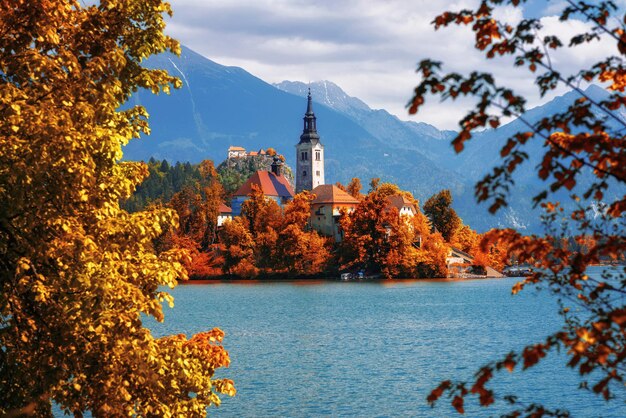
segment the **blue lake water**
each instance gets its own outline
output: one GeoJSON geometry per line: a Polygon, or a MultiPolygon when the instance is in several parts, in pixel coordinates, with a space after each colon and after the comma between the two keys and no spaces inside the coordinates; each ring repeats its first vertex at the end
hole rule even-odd
{"type": "MultiPolygon", "coordinates": [[[[452,415],[452,408],[444,401],[432,410],[424,400],[429,392],[443,379],[469,379],[480,366],[528,343],[537,342],[560,327],[555,300],[547,293],[527,290],[513,297],[510,290],[516,279],[489,279],[462,281],[423,281],[368,283],[323,282],[317,283],[211,284],[185,284],[174,289],[175,309],[166,309],[165,324],[148,323],[156,335],[179,333],[192,334],[218,326],[226,332],[225,346],[231,355],[231,367],[217,371],[219,376],[234,379],[238,394],[233,398],[224,397],[222,407],[209,409],[210,415],[229,417],[252,416],[400,416],[443,417],[452,415]]],[[[576,417],[626,417],[624,394],[617,388],[620,399],[608,403],[593,394],[579,390],[577,373],[564,367],[565,356],[552,355],[540,365],[524,372],[498,374],[493,384],[504,393],[515,393],[525,402],[543,402],[546,406],[566,408],[576,417]]],[[[466,416],[495,416],[508,411],[505,404],[489,408],[467,405],[466,416]]]]}

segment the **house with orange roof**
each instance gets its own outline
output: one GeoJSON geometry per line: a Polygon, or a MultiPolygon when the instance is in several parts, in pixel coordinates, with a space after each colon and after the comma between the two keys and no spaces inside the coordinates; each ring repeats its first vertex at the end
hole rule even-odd
{"type": "Polygon", "coordinates": [[[217,220],[217,227],[221,227],[226,220],[232,220],[232,209],[224,204],[225,203],[220,203],[219,208],[219,212],[217,220]]]}
{"type": "Polygon", "coordinates": [[[334,185],[324,184],[316,187],[311,191],[315,196],[311,203],[311,214],[310,223],[311,227],[323,235],[331,237],[337,242],[342,241],[343,235],[339,223],[340,212],[343,207],[348,213],[353,211],[359,203],[359,201],[346,192],[334,185]]]}
{"type": "Polygon", "coordinates": [[[232,216],[239,216],[241,212],[241,206],[249,197],[252,192],[253,186],[257,186],[262,191],[266,198],[274,199],[281,207],[294,198],[294,192],[292,187],[287,179],[282,173],[282,163],[279,158],[275,157],[271,167],[271,171],[258,170],[248,178],[246,182],[233,194],[232,201],[232,216]]]}
{"type": "Polygon", "coordinates": [[[417,213],[417,209],[413,203],[409,199],[403,195],[397,194],[399,195],[392,195],[387,198],[389,202],[387,208],[395,207],[399,212],[400,216],[405,215],[409,217],[414,217],[417,213]]]}
{"type": "Polygon", "coordinates": [[[265,150],[263,149],[258,150],[260,151],[251,151],[247,153],[248,158],[249,157],[256,156],[263,156],[267,154],[265,150]]]}

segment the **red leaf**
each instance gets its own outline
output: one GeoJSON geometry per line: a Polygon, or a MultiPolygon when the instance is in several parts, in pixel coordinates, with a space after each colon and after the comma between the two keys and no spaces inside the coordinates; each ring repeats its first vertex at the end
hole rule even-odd
{"type": "Polygon", "coordinates": [[[464,409],[463,404],[464,406],[464,400],[462,397],[458,396],[456,396],[453,400],[451,404],[455,408],[458,413],[463,414],[464,414],[464,409]]]}

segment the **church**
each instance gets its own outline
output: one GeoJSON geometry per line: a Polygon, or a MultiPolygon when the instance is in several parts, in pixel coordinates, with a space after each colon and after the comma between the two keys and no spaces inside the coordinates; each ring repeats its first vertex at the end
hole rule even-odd
{"type": "Polygon", "coordinates": [[[299,142],[296,146],[296,194],[306,190],[311,191],[317,186],[325,184],[324,179],[324,147],[317,132],[316,119],[313,109],[311,93],[309,88],[307,100],[307,109],[304,118],[304,127],[299,142]]]}
{"type": "MultiPolygon", "coordinates": [[[[303,130],[296,148],[295,193],[309,191],[316,196],[311,203],[311,211],[310,226],[323,235],[333,237],[335,241],[340,241],[342,236],[339,224],[340,212],[342,208],[351,213],[360,202],[336,186],[325,184],[324,161],[324,147],[317,129],[317,119],[314,112],[310,89],[307,96],[307,106],[303,121],[303,130]]],[[[262,190],[266,198],[275,200],[282,207],[293,199],[294,191],[281,170],[280,161],[275,159],[270,171],[257,170],[232,196],[232,216],[239,216],[241,209],[242,203],[249,198],[253,185],[262,190]]]]}
{"type": "Polygon", "coordinates": [[[316,196],[311,203],[310,226],[321,234],[331,237],[336,241],[342,240],[342,233],[339,224],[340,213],[343,208],[348,212],[352,212],[357,205],[359,201],[334,185],[326,185],[324,175],[324,148],[317,130],[316,117],[313,111],[312,98],[309,90],[307,100],[307,108],[304,118],[304,129],[299,142],[296,146],[296,192],[299,193],[305,190],[309,191],[316,196]]]}
{"type": "MultiPolygon", "coordinates": [[[[253,185],[261,189],[266,197],[274,200],[282,207],[293,198],[294,194],[305,190],[310,191],[319,186],[324,184],[324,148],[317,130],[316,117],[313,110],[312,97],[309,89],[307,100],[307,108],[303,119],[304,123],[303,131],[296,147],[296,188],[295,193],[282,171],[282,163],[275,158],[270,171],[258,170],[233,194],[231,204],[233,217],[240,215],[242,203],[249,198],[253,185]]],[[[241,152],[246,153],[242,147],[231,147],[228,152],[231,159],[231,152],[241,152]]],[[[235,157],[241,157],[238,153],[235,157]]]]}

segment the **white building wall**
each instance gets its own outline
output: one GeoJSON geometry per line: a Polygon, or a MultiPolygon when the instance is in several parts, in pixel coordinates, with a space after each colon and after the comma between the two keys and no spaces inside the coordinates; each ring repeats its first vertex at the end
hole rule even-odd
{"type": "Polygon", "coordinates": [[[307,143],[296,144],[296,193],[300,193],[304,190],[311,190],[319,185],[325,184],[324,169],[324,148],[322,144],[318,142],[317,144],[307,143]]]}
{"type": "Polygon", "coordinates": [[[311,190],[320,185],[325,184],[324,169],[324,148],[322,144],[318,142],[312,149],[312,154],[313,156],[311,172],[312,170],[312,183],[311,190]]]}
{"type": "Polygon", "coordinates": [[[228,215],[220,214],[217,219],[217,226],[220,227],[223,225],[226,220],[232,220],[232,216],[230,215],[228,215]]]}

